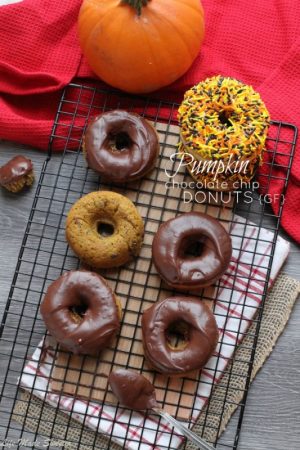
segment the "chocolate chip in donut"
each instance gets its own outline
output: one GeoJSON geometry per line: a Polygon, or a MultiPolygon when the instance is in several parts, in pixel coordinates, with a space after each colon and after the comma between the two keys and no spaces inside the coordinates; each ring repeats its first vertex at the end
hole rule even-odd
{"type": "Polygon", "coordinates": [[[166,375],[179,376],[185,375],[204,366],[212,354],[216,347],[219,335],[216,321],[213,314],[206,304],[196,297],[174,296],[176,297],[170,297],[155,303],[143,313],[142,320],[142,325],[143,345],[146,359],[155,370],[166,375]],[[177,334],[178,342],[173,340],[177,334]]]}
{"type": "Polygon", "coordinates": [[[192,290],[202,288],[211,285],[220,278],[227,268],[229,264],[232,252],[231,238],[221,223],[214,218],[206,214],[197,212],[189,212],[181,215],[162,224],[155,236],[153,241],[152,248],[153,260],[159,274],[166,283],[173,288],[179,290],[192,290]]]}
{"type": "Polygon", "coordinates": [[[42,302],[40,310],[42,317],[49,332],[60,343],[62,347],[76,354],[96,355],[106,347],[107,347],[119,329],[119,324],[121,313],[121,309],[119,301],[103,277],[93,272],[79,270],[65,273],[50,285],[42,302]]]}
{"type": "Polygon", "coordinates": [[[95,170],[105,179],[117,183],[123,183],[132,181],[141,178],[154,167],[159,151],[159,143],[157,133],[151,124],[144,118],[137,114],[128,112],[123,110],[114,110],[103,114],[93,119],[88,126],[84,138],[83,150],[89,167],[95,170]]]}

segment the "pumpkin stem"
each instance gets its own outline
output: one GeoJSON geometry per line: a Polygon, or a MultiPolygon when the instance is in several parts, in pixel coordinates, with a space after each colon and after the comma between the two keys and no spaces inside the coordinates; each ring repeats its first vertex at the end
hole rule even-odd
{"type": "Polygon", "coordinates": [[[121,0],[122,3],[127,4],[132,7],[136,9],[138,16],[140,16],[141,15],[142,7],[147,5],[147,3],[151,0],[121,0]]]}

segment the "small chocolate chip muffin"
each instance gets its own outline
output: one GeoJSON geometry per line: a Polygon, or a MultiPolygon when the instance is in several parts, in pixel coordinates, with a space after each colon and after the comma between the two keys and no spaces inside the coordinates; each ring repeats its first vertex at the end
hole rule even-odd
{"type": "Polygon", "coordinates": [[[17,155],[0,168],[0,185],[6,189],[11,192],[16,193],[22,190],[27,186],[32,186],[34,179],[33,165],[31,160],[21,155],[17,155]]]}

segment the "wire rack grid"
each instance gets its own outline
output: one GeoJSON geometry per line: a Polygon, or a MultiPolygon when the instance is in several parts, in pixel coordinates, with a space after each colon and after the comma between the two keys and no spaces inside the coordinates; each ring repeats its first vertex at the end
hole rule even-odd
{"type": "MultiPolygon", "coordinates": [[[[178,105],[163,101],[142,98],[100,90],[94,86],[71,84],[65,90],[58,109],[50,141],[48,156],[43,166],[22,244],[18,261],[1,326],[1,342],[0,353],[4,370],[1,377],[0,426],[0,435],[3,440],[26,438],[35,443],[34,448],[40,448],[36,438],[43,434],[42,428],[44,404],[39,417],[35,417],[36,429],[32,431],[21,425],[12,420],[12,413],[19,399],[18,378],[24,369],[26,363],[45,334],[45,328],[39,314],[39,305],[50,283],[67,270],[79,268],[79,261],[65,243],[64,226],[67,213],[73,203],[83,195],[100,188],[117,190],[131,197],[140,211],[146,224],[145,248],[151,249],[151,241],[159,224],[178,213],[197,208],[197,201],[184,203],[182,189],[165,188],[166,177],[165,168],[175,171],[176,160],[170,161],[170,154],[176,152],[177,126],[176,116],[178,105]],[[157,169],[144,180],[120,187],[102,183],[96,173],[86,168],[81,151],[84,130],[90,118],[105,111],[118,108],[133,110],[154,123],[159,132],[161,148],[157,169]],[[54,150],[63,150],[62,156],[53,156],[54,150]]],[[[251,274],[260,271],[256,258],[266,243],[260,232],[263,228],[273,232],[267,243],[269,249],[264,268],[264,278],[261,282],[261,301],[257,309],[257,314],[251,321],[255,326],[255,331],[251,337],[250,359],[244,362],[249,369],[243,380],[243,399],[236,407],[235,432],[230,442],[219,437],[227,396],[232,388],[229,382],[222,385],[222,378],[218,379],[218,385],[223,393],[222,399],[223,407],[218,412],[210,411],[211,391],[206,400],[205,409],[202,415],[202,436],[206,436],[207,429],[212,428],[214,438],[210,440],[217,448],[237,449],[260,325],[284,201],[284,196],[280,199],[277,213],[272,212],[265,197],[271,182],[281,183],[283,195],[286,191],[297,134],[296,128],[292,125],[280,122],[272,122],[268,139],[265,167],[265,171],[261,173],[262,185],[260,193],[251,184],[252,202],[247,202],[241,193],[242,200],[237,201],[236,195],[231,202],[233,213],[229,218],[220,217],[224,208],[217,204],[213,206],[213,215],[226,222],[233,238],[235,225],[242,226],[241,243],[250,238],[246,234],[247,223],[254,222],[255,234],[247,262],[251,274]],[[210,415],[214,416],[214,426],[210,420],[210,415]]],[[[134,289],[139,289],[141,298],[147,299],[147,287],[156,274],[151,262],[151,253],[146,254],[128,265],[125,280],[123,269],[105,272],[105,276],[113,283],[116,293],[122,297],[125,313],[136,313],[136,320],[127,348],[123,350],[124,355],[135,355],[134,343],[137,338],[138,322],[144,306],[142,301],[138,310],[131,311],[130,301],[139,299],[133,295],[134,289]],[[134,278],[138,272],[144,275],[142,283],[136,282],[134,278]]],[[[125,432],[123,447],[134,444],[133,448],[142,448],[141,436],[148,430],[144,419],[137,427],[136,437],[125,432]]],[[[77,428],[77,437],[70,448],[83,448],[82,440],[85,430],[84,424],[78,425],[68,416],[68,429],[77,428]]],[[[90,448],[111,448],[116,437],[112,426],[111,432],[106,434],[107,441],[104,447],[97,444],[97,433],[92,439],[90,448]]],[[[240,274],[231,272],[232,285],[228,290],[227,302],[231,308],[235,308],[235,300],[232,294],[240,274]]],[[[162,284],[152,286],[151,295],[157,299],[170,292],[162,284]]],[[[232,346],[234,352],[238,345],[242,346],[245,332],[238,326],[232,346]]],[[[176,410],[182,395],[194,397],[194,392],[185,391],[184,382],[176,404],[168,404],[176,410]]],[[[252,294],[249,276],[244,278],[243,298],[252,294]]],[[[219,377],[217,365],[211,373],[214,382],[219,377]]],[[[204,202],[201,208],[210,213],[212,205],[204,202]]],[[[201,293],[206,300],[214,300],[209,291],[201,293]]],[[[188,184],[190,177],[184,171],[181,181],[188,184]]],[[[170,436],[170,443],[177,432],[172,429],[166,431],[170,436]]],[[[47,436],[55,437],[54,421],[47,436]]],[[[225,287],[220,279],[216,286],[217,292],[225,287]]],[[[61,405],[54,408],[54,416],[64,409],[61,405]]],[[[25,419],[31,419],[29,407],[25,413],[25,419]]],[[[229,366],[229,379],[236,375],[229,366]]],[[[162,400],[165,407],[170,401],[166,396],[162,400]]],[[[30,393],[27,404],[33,400],[34,394],[30,393]]],[[[128,358],[125,367],[137,369],[130,365],[128,358]]],[[[166,444],[154,448],[171,448],[166,444]]],[[[226,323],[229,308],[223,318],[226,323]]],[[[121,408],[117,407],[115,413],[117,417],[121,408]]],[[[196,408],[194,399],[190,407],[196,408]]],[[[112,348],[112,359],[116,351],[112,348]]],[[[145,369],[143,361],[140,368],[145,369]]],[[[168,387],[172,391],[171,383],[168,387]]]]}

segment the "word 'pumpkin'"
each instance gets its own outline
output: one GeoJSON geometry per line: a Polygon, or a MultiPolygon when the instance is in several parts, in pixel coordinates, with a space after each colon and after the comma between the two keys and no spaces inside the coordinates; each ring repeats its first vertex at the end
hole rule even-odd
{"type": "Polygon", "coordinates": [[[131,93],[144,93],[151,92],[172,83],[186,72],[198,54],[204,35],[204,17],[203,10],[200,0],[84,0],[80,11],[78,23],[79,37],[81,48],[91,68],[102,80],[115,87],[131,93]]]}

